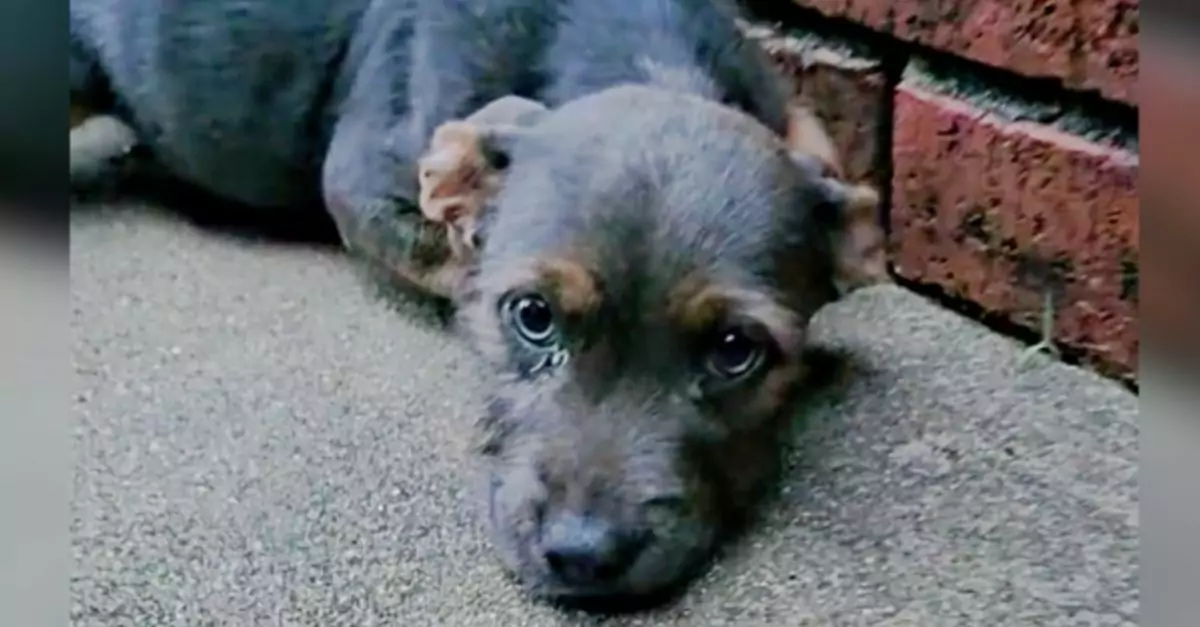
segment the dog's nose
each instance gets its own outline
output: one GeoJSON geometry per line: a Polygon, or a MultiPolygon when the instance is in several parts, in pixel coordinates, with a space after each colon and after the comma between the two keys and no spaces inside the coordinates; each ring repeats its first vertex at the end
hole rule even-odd
{"type": "Polygon", "coordinates": [[[637,535],[626,532],[603,519],[573,515],[565,515],[557,519],[547,528],[543,544],[543,556],[550,570],[566,584],[583,586],[603,584],[615,580],[628,570],[638,555],[644,543],[637,535]]]}

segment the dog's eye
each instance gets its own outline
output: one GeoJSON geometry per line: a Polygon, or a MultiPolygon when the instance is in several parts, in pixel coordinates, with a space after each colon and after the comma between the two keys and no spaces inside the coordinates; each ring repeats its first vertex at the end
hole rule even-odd
{"type": "Polygon", "coordinates": [[[544,347],[550,344],[555,334],[555,324],[553,311],[548,303],[538,295],[523,295],[509,300],[505,308],[509,323],[517,333],[521,339],[535,346],[544,347]]]}
{"type": "Polygon", "coordinates": [[[741,329],[726,329],[717,335],[715,344],[712,348],[708,358],[708,368],[715,375],[728,379],[735,379],[743,377],[754,371],[763,362],[765,354],[764,346],[741,329]]]}

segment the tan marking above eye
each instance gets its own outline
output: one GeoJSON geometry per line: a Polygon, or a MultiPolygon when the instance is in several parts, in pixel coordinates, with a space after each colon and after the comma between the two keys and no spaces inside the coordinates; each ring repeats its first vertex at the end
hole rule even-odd
{"type": "Polygon", "coordinates": [[[580,262],[563,257],[545,257],[518,263],[496,277],[497,294],[523,289],[537,290],[563,313],[569,315],[585,315],[599,309],[603,300],[603,292],[596,274],[580,262]]]}
{"type": "Polygon", "coordinates": [[[799,350],[803,335],[802,322],[798,315],[769,295],[756,290],[713,283],[702,278],[693,276],[681,282],[668,298],[668,315],[672,322],[687,334],[705,333],[711,331],[714,326],[741,317],[758,322],[769,332],[773,339],[785,353],[791,354],[799,350]]]}
{"type": "Polygon", "coordinates": [[[693,275],[681,281],[668,297],[668,315],[674,323],[691,332],[701,331],[713,324],[725,315],[727,302],[723,295],[703,278],[693,275]]]}
{"type": "Polygon", "coordinates": [[[540,276],[542,284],[550,290],[560,309],[571,315],[580,315],[597,310],[602,300],[602,294],[594,274],[584,266],[574,261],[560,258],[539,261],[534,267],[540,276]]]}

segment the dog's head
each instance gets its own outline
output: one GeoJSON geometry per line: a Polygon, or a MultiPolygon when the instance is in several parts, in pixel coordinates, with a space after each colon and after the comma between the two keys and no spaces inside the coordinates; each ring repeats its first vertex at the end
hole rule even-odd
{"type": "Polygon", "coordinates": [[[809,316],[844,290],[881,273],[873,196],[826,177],[820,160],[804,155],[742,113],[699,98],[646,88],[621,87],[581,99],[547,114],[532,127],[488,136],[489,155],[503,168],[503,182],[484,215],[485,241],[475,277],[460,310],[461,323],[491,371],[493,387],[479,433],[488,526],[504,562],[534,594],[566,600],[651,596],[684,582],[704,563],[727,524],[753,504],[755,492],[775,468],[789,394],[804,374],[802,354],[809,316]]]}

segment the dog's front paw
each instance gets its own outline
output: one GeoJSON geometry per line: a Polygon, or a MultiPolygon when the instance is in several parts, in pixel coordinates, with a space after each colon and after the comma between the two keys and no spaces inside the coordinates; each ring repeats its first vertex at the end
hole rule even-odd
{"type": "Polygon", "coordinates": [[[101,196],[113,190],[124,176],[132,169],[137,156],[136,151],[140,145],[134,130],[124,122],[111,115],[95,115],[84,119],[70,130],[70,190],[73,198],[82,199],[101,196]]]}

